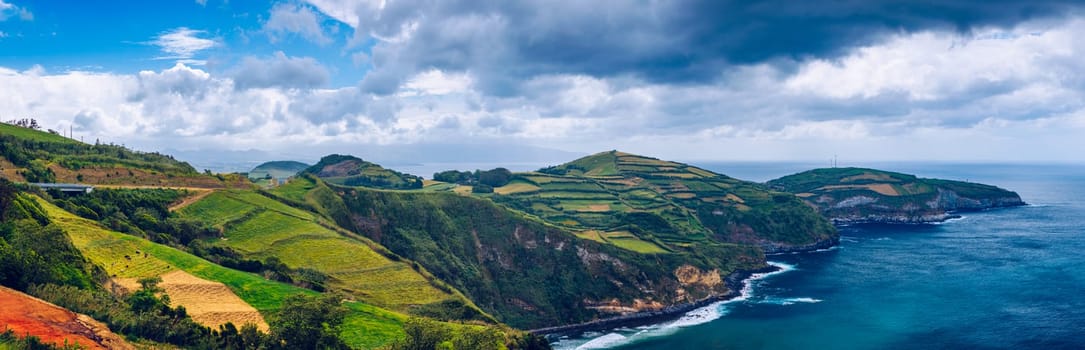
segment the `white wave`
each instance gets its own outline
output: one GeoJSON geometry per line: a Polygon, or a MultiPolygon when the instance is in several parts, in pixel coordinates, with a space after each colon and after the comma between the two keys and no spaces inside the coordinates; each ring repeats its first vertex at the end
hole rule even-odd
{"type": "MultiPolygon", "coordinates": [[[[747,280],[739,296],[728,300],[717,302],[689,311],[675,321],[659,324],[639,326],[634,329],[624,328],[613,329],[614,332],[603,335],[597,332],[585,332],[580,339],[564,339],[552,344],[553,348],[559,350],[573,350],[604,349],[632,343],[644,339],[671,335],[683,328],[699,325],[711,322],[724,316],[730,311],[727,305],[747,300],[753,295],[753,285],[758,281],[774,275],[796,270],[795,265],[769,261],[768,264],[778,269],[772,272],[752,274],[747,280]],[[593,338],[584,342],[584,338],[593,338]],[[626,333],[624,335],[615,332],[626,333]]],[[[794,302],[819,302],[820,300],[809,298],[795,298],[803,300],[794,302]]]]}
{"type": "Polygon", "coordinates": [[[614,333],[610,333],[591,340],[575,348],[576,350],[595,349],[603,349],[613,347],[625,343],[629,338],[620,334],[614,333]]]}
{"type": "Polygon", "coordinates": [[[842,249],[843,247],[839,245],[835,245],[828,248],[824,248],[815,250],[812,252],[826,252],[842,249]]]}
{"type": "Polygon", "coordinates": [[[822,300],[813,298],[805,297],[800,297],[796,298],[769,298],[762,301],[762,303],[780,305],[791,305],[799,303],[817,303],[822,302],[822,300]]]}

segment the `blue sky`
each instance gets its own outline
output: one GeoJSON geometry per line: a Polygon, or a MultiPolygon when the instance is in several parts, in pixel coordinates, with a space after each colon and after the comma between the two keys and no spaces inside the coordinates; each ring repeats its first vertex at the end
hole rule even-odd
{"type": "Polygon", "coordinates": [[[233,156],[313,159],[324,153],[351,153],[371,159],[406,162],[475,161],[496,158],[554,159],[613,149],[678,160],[778,160],[819,161],[838,155],[842,161],[1085,161],[1085,91],[1085,12],[1078,1],[921,2],[890,0],[819,2],[778,0],[756,2],[607,0],[439,1],[430,0],[158,1],[103,2],[0,0],[0,119],[35,117],[47,128],[72,129],[78,137],[106,140],[146,150],[177,151],[211,159],[233,156]]]}
{"type": "Polygon", "coordinates": [[[178,60],[157,41],[172,32],[183,36],[213,42],[213,46],[192,52],[191,61],[203,61],[195,64],[211,71],[224,71],[246,56],[271,55],[279,51],[290,52],[292,56],[313,57],[334,70],[330,83],[339,86],[352,85],[362,78],[369,66],[353,64],[348,51],[336,49],[348,39],[349,30],[339,30],[340,23],[331,18],[315,13],[327,41],[313,42],[299,34],[286,31],[269,31],[264,28],[275,4],[255,1],[222,1],[210,0],[204,3],[192,1],[124,1],[94,2],[76,1],[31,3],[5,2],[33,15],[31,20],[12,18],[0,23],[4,35],[1,61],[6,67],[24,70],[39,64],[48,71],[90,70],[132,74],[144,70],[159,70],[171,68],[178,60]]]}

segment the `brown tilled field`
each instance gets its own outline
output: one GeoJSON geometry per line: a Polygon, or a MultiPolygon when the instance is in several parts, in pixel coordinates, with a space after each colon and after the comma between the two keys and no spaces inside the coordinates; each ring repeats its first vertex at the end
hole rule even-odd
{"type": "MultiPolygon", "coordinates": [[[[236,295],[228,287],[221,283],[202,279],[182,271],[178,270],[161,275],[162,281],[159,285],[169,297],[171,305],[184,307],[193,320],[203,325],[216,329],[221,325],[230,322],[239,328],[244,324],[253,323],[262,331],[268,331],[269,327],[259,312],[236,295]]],[[[115,279],[115,283],[128,290],[134,290],[139,288],[138,282],[134,279],[115,279]]]]}
{"type": "Polygon", "coordinates": [[[60,345],[69,344],[76,344],[86,349],[134,349],[134,347],[126,342],[119,336],[111,332],[107,326],[84,315],[78,314],[41,300],[5,287],[0,287],[0,331],[7,329],[14,331],[17,336],[33,335],[39,338],[44,342],[60,345]]]}

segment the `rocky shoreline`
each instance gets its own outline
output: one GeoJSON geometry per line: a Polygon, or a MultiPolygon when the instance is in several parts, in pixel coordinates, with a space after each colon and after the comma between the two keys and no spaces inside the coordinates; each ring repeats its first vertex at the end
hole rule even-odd
{"type": "Polygon", "coordinates": [[[716,302],[729,300],[740,296],[748,280],[753,274],[774,272],[780,269],[770,265],[760,269],[735,271],[725,277],[725,283],[729,289],[729,293],[709,297],[695,302],[669,306],[661,310],[641,312],[591,321],[583,323],[528,330],[536,335],[544,336],[550,341],[563,336],[572,336],[591,331],[600,332],[623,327],[632,327],[673,320],[690,311],[716,302]]]}
{"type": "MultiPolygon", "coordinates": [[[[746,285],[747,280],[754,274],[775,272],[780,268],[769,265],[763,268],[750,270],[741,270],[730,273],[723,279],[729,291],[725,294],[713,296],[695,302],[669,306],[657,311],[647,311],[596,320],[583,323],[542,328],[528,331],[536,335],[544,336],[550,341],[563,336],[572,336],[591,331],[600,332],[623,327],[632,327],[673,320],[690,311],[716,302],[729,300],[740,296],[746,285]]],[[[839,235],[831,238],[817,241],[811,244],[799,246],[767,245],[761,246],[766,255],[805,252],[810,252],[822,249],[827,249],[839,244],[839,235]]]]}
{"type": "Polygon", "coordinates": [[[766,255],[774,255],[792,253],[810,252],[822,249],[827,249],[839,244],[840,240],[839,236],[835,236],[830,238],[817,241],[811,244],[797,246],[773,244],[762,244],[761,248],[766,255]]]}

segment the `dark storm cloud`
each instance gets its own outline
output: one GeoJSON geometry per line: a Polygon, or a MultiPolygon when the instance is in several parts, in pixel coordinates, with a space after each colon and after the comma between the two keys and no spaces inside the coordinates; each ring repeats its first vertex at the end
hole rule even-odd
{"type": "Polygon", "coordinates": [[[817,1],[783,0],[755,2],[739,1],[483,1],[421,1],[389,1],[383,10],[359,6],[359,36],[374,35],[391,40],[379,42],[372,50],[373,69],[362,84],[366,90],[383,93],[394,91],[410,74],[429,68],[457,71],[470,71],[479,78],[479,87],[491,94],[518,94],[517,87],[523,79],[545,74],[584,74],[599,77],[631,75],[657,83],[703,82],[717,79],[728,66],[778,60],[836,57],[854,47],[875,43],[888,34],[926,30],[944,30],[968,33],[973,28],[988,26],[1005,27],[1030,19],[1062,16],[1080,7],[1073,1],[958,1],[954,2],[904,1],[817,1]]]}

